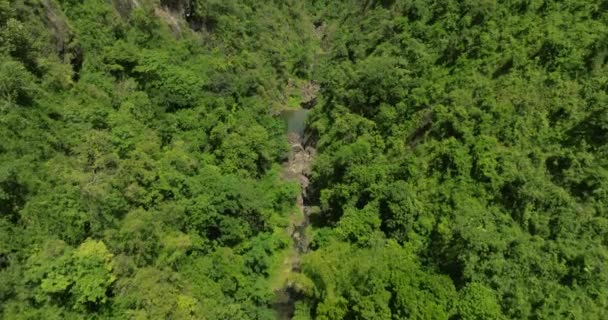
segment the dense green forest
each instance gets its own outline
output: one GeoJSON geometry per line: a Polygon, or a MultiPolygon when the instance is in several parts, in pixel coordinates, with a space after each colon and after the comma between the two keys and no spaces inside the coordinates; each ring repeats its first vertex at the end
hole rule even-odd
{"type": "Polygon", "coordinates": [[[0,0],[0,319],[474,319],[608,319],[608,3],[604,0],[271,0],[0,0]],[[280,112],[301,106],[311,109],[299,147],[313,158],[312,169],[297,181],[285,175],[285,164],[292,160],[294,147],[280,112]],[[300,244],[291,229],[299,206],[308,223],[300,244]],[[287,302],[278,303],[277,292],[287,293],[287,302]]]}

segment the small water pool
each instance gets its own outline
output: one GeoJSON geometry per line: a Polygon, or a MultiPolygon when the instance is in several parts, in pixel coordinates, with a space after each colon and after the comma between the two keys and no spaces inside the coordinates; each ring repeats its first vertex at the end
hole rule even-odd
{"type": "Polygon", "coordinates": [[[286,110],[282,111],[280,115],[282,119],[287,123],[287,129],[288,133],[295,133],[302,137],[304,133],[305,128],[305,124],[308,113],[310,110],[302,108],[296,109],[286,110]]]}

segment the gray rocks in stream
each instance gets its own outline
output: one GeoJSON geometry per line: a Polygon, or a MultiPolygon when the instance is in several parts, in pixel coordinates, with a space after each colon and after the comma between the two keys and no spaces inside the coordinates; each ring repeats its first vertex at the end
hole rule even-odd
{"type": "MultiPolygon", "coordinates": [[[[289,226],[287,230],[294,243],[295,255],[290,258],[291,267],[291,272],[300,272],[300,258],[301,254],[308,252],[310,240],[307,238],[306,229],[309,223],[309,215],[311,211],[305,204],[305,199],[308,187],[310,182],[308,178],[312,161],[316,153],[315,149],[309,146],[304,146],[301,136],[294,132],[288,134],[288,141],[291,147],[287,160],[283,166],[283,178],[285,179],[298,181],[301,186],[301,192],[297,197],[296,204],[302,215],[302,219],[289,226]]],[[[298,299],[299,292],[292,282],[288,282],[282,288],[275,291],[276,297],[276,303],[275,307],[278,319],[291,319],[294,313],[295,307],[295,303],[298,299]]]]}
{"type": "Polygon", "coordinates": [[[308,176],[310,173],[310,166],[315,154],[315,149],[309,146],[304,147],[301,142],[301,137],[294,133],[288,134],[288,140],[291,145],[291,149],[288,158],[284,172],[287,179],[294,179],[300,182],[304,193],[309,184],[308,176]]]}

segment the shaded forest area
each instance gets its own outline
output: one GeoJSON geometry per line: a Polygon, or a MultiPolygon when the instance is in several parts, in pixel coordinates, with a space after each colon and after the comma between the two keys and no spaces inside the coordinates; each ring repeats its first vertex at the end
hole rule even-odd
{"type": "Polygon", "coordinates": [[[275,290],[287,285],[295,298],[292,319],[607,319],[608,311],[608,5],[605,1],[491,0],[476,1],[438,0],[307,0],[0,0],[0,318],[10,319],[276,319],[275,290]],[[310,107],[310,99],[297,89],[312,80],[321,87],[309,116],[306,137],[317,148],[305,198],[311,224],[306,232],[311,245],[299,259],[299,269],[283,284],[282,264],[294,244],[287,231],[301,187],[281,176],[281,166],[289,152],[285,123],[275,114],[302,104],[310,107]]]}

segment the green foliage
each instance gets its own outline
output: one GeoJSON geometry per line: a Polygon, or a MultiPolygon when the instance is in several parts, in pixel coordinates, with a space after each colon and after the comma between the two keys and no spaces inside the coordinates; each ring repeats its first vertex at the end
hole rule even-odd
{"type": "Polygon", "coordinates": [[[379,243],[368,249],[357,249],[343,243],[330,245],[309,255],[305,261],[303,271],[314,283],[314,293],[308,295],[314,302],[314,319],[445,319],[453,314],[453,305],[456,300],[456,292],[450,281],[445,277],[423,269],[410,251],[393,242],[383,243],[379,243]]]}
{"type": "MultiPolygon", "coordinates": [[[[312,197],[320,209],[311,219],[318,230],[312,243],[319,249],[311,256],[331,256],[332,242],[339,241],[364,250],[385,238],[412,249],[410,255],[426,269],[447,276],[458,293],[445,296],[446,313],[420,313],[420,318],[491,319],[513,318],[562,319],[605,319],[607,304],[601,294],[608,284],[604,264],[599,261],[608,255],[605,246],[606,199],[604,195],[606,143],[603,111],[606,79],[598,70],[605,70],[604,48],[598,45],[607,36],[606,17],[599,4],[579,1],[546,2],[444,1],[346,1],[327,3],[315,0],[316,21],[323,22],[325,55],[316,74],[324,96],[312,114],[311,135],[315,138],[319,152],[312,175],[312,197]]],[[[394,302],[401,293],[387,293],[388,301],[363,307],[334,291],[337,282],[329,278],[318,290],[327,296],[309,296],[305,301],[317,315],[332,318],[366,318],[365,312],[387,312],[376,318],[401,318],[412,307],[394,302]],[[357,315],[348,310],[357,306],[357,315]]],[[[334,265],[366,265],[355,254],[335,260],[334,265]]],[[[305,273],[312,275],[324,268],[310,261],[305,273]]],[[[381,271],[369,271],[372,279],[384,279],[381,271]]],[[[379,266],[383,259],[370,257],[379,266]]],[[[412,294],[421,295],[418,288],[412,294]]]]}
{"type": "Polygon", "coordinates": [[[72,308],[85,310],[98,309],[108,302],[110,289],[116,278],[113,272],[112,255],[102,241],[87,240],[74,250],[72,250],[60,241],[49,242],[47,248],[29,258],[30,265],[27,280],[27,282],[39,286],[35,299],[40,302],[48,302],[68,305],[72,308]]]}
{"type": "Polygon", "coordinates": [[[504,318],[501,313],[500,306],[494,294],[493,290],[477,283],[471,283],[461,291],[461,296],[458,302],[458,310],[459,316],[463,319],[499,319],[504,318]]]}
{"type": "Polygon", "coordinates": [[[297,263],[301,272],[286,275],[294,298],[294,319],[602,319],[608,318],[608,239],[608,126],[607,63],[608,15],[602,1],[355,1],[85,0],[0,0],[0,318],[16,319],[274,319],[275,296],[269,284],[283,264],[297,263]],[[311,253],[286,259],[292,245],[285,231],[299,188],[298,184],[284,181],[280,165],[288,151],[283,123],[271,113],[303,102],[299,87],[310,80],[322,87],[305,134],[318,149],[305,202],[311,214],[311,253]]]}
{"type": "Polygon", "coordinates": [[[3,108],[11,107],[12,105],[23,106],[29,106],[33,104],[37,89],[36,83],[32,74],[28,72],[22,64],[11,60],[5,60],[0,66],[0,94],[5,104],[3,108]]]}
{"type": "Polygon", "coordinates": [[[152,267],[139,268],[132,277],[120,279],[116,285],[117,290],[121,293],[121,299],[117,299],[116,304],[116,315],[121,318],[126,319],[174,318],[175,319],[197,319],[202,315],[200,304],[186,292],[181,289],[175,284],[180,280],[178,275],[168,270],[161,271],[152,267]]]}
{"type": "Polygon", "coordinates": [[[194,9],[181,0],[161,5],[154,1],[58,1],[1,0],[0,9],[0,165],[0,317],[10,319],[165,319],[273,319],[273,295],[267,282],[288,244],[282,231],[298,191],[297,185],[282,181],[278,164],[287,152],[283,123],[268,112],[280,104],[288,80],[302,75],[309,66],[300,63],[309,53],[308,23],[299,3],[292,6],[246,2],[196,2],[194,9]],[[217,28],[200,30],[195,19],[217,20],[217,28]],[[292,29],[283,29],[285,21],[292,29]]]}

